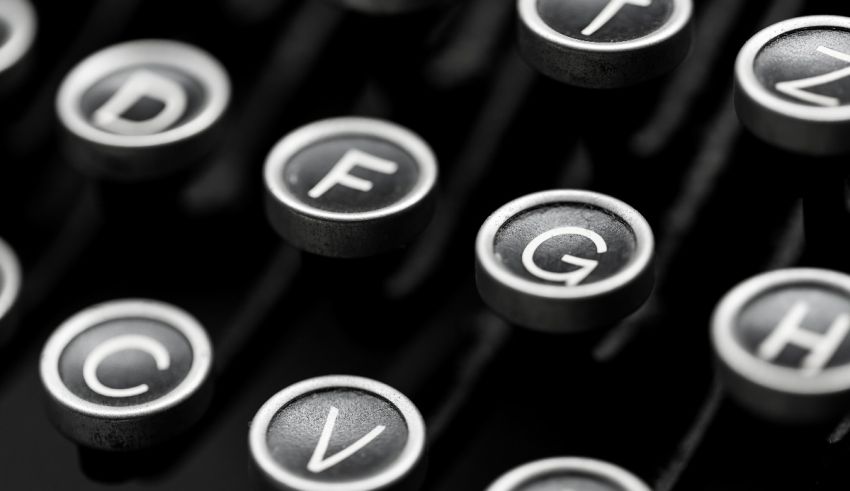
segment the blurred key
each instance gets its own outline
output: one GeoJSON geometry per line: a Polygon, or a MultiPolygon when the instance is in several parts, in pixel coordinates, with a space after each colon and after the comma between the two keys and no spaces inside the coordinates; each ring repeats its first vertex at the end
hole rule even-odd
{"type": "Polygon", "coordinates": [[[14,320],[14,311],[19,297],[21,286],[21,268],[17,257],[12,248],[4,241],[0,238],[0,338],[4,338],[4,334],[8,334],[7,329],[14,320]]]}
{"type": "Polygon", "coordinates": [[[275,489],[306,491],[321,490],[369,491],[382,489],[410,489],[416,485],[409,482],[423,457],[425,441],[425,429],[422,417],[411,401],[398,391],[380,382],[355,376],[325,376],[299,382],[277,393],[262,406],[252,421],[249,438],[250,450],[256,465],[275,489]]]}
{"type": "Polygon", "coordinates": [[[16,83],[21,72],[20,68],[31,51],[37,30],[37,20],[35,11],[28,0],[0,0],[0,91],[5,91],[16,83]]]}
{"type": "Polygon", "coordinates": [[[140,450],[163,442],[176,436],[197,421],[206,409],[211,393],[212,348],[205,330],[192,316],[174,306],[149,300],[121,300],[96,305],[77,313],[57,328],[44,347],[41,358],[41,378],[48,395],[48,411],[53,422],[63,434],[83,446],[101,450],[120,451],[140,450]]]}
{"type": "Polygon", "coordinates": [[[736,83],[735,102],[739,117],[745,126],[757,136],[772,145],[788,150],[815,156],[841,155],[850,152],[850,138],[846,138],[850,130],[850,18],[834,16],[811,16],[785,20],[763,30],[750,39],[740,51],[736,65],[736,83]]]}
{"type": "Polygon", "coordinates": [[[650,226],[637,211],[617,199],[594,192],[573,190],[552,190],[524,196],[505,205],[488,218],[479,231],[476,246],[476,280],[480,296],[492,309],[514,323],[533,329],[554,332],[578,332],[611,325],[637,309],[649,297],[654,281],[653,267],[654,239],[650,226]]]}
{"type": "Polygon", "coordinates": [[[628,471],[609,463],[593,459],[574,457],[562,457],[541,460],[529,463],[516,468],[505,474],[490,486],[486,491],[577,491],[581,490],[594,491],[650,491],[650,487],[628,471]]]}
{"type": "Polygon", "coordinates": [[[56,110],[67,135],[67,143],[72,162],[87,173],[99,177],[124,181],[148,179],[173,173],[199,162],[215,143],[215,136],[230,99],[230,84],[228,76],[222,65],[209,54],[194,46],[171,40],[137,40],[111,46],[90,56],[78,64],[63,80],[56,101],[56,110]]]}
{"type": "Polygon", "coordinates": [[[385,121],[361,118],[340,118],[321,121],[305,126],[284,137],[272,150],[265,165],[268,216],[272,225],[283,238],[296,247],[315,254],[333,257],[361,257],[374,255],[397,248],[409,242],[425,228],[433,212],[434,192],[438,173],[435,155],[423,140],[409,130],[385,121]]]}
{"type": "Polygon", "coordinates": [[[719,369],[730,395],[753,412],[774,420],[796,422],[811,422],[838,415],[850,409],[850,294],[850,276],[833,271],[817,269],[787,269],[766,273],[747,280],[730,291],[717,306],[712,321],[711,334],[719,369]]]}
{"type": "Polygon", "coordinates": [[[692,37],[691,20],[692,0],[518,0],[519,20],[519,45],[521,53],[528,63],[547,76],[571,85],[592,88],[615,88],[633,85],[670,71],[680,64],[689,51],[692,37]]]}
{"type": "Polygon", "coordinates": [[[770,159],[780,166],[787,162],[795,164],[794,171],[806,169],[799,173],[804,198],[806,245],[812,263],[823,267],[843,269],[847,266],[846,248],[850,241],[850,217],[847,206],[846,165],[843,159],[850,151],[850,140],[846,137],[850,129],[850,18],[834,16],[809,16],[782,21],[759,32],[744,45],[737,58],[735,82],[735,105],[739,119],[749,131],[772,147],[763,149],[768,152],[778,149],[770,159]],[[793,152],[804,155],[804,160],[790,158],[783,152],[793,152]]]}

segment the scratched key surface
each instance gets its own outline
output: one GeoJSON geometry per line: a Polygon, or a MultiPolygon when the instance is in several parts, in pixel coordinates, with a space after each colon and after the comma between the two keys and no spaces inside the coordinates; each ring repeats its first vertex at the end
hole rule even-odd
{"type": "MultiPolygon", "coordinates": [[[[742,407],[715,376],[710,317],[721,298],[737,284],[771,268],[816,267],[848,272],[845,173],[828,160],[782,150],[752,135],[739,120],[733,98],[736,57],[743,44],[762,28],[788,18],[812,14],[850,15],[850,5],[824,0],[695,0],[689,57],[655,79],[625,88],[598,90],[571,87],[537,72],[517,48],[517,3],[512,0],[458,0],[401,15],[368,16],[334,2],[311,0],[124,1],[88,0],[62,3],[34,2],[37,28],[33,43],[13,73],[0,72],[0,235],[21,264],[21,287],[10,310],[0,309],[0,488],[12,490],[209,490],[264,489],[249,446],[249,424],[270,397],[301,381],[327,375],[351,375],[376,380],[409,398],[425,422],[425,453],[412,485],[426,491],[483,490],[513,468],[552,457],[580,457],[613,463],[656,490],[847,489],[850,452],[842,415],[802,426],[772,421],[742,407]],[[540,333],[506,322],[479,297],[475,281],[475,238],[489,214],[521,196],[552,189],[584,189],[615,197],[639,211],[654,231],[655,290],[640,309],[605,329],[584,333],[540,333]],[[52,424],[38,366],[43,347],[54,330],[80,311],[107,301],[140,298],[161,301],[191,314],[208,334],[212,346],[211,397],[201,418],[154,447],[118,453],[79,447],[52,424]],[[419,234],[385,253],[356,259],[333,259],[298,250],[276,232],[267,218],[263,164],[276,142],[299,128],[323,119],[354,116],[390,121],[414,132],[433,150],[440,169],[433,210],[419,234]],[[140,39],[170,39],[201,48],[226,69],[232,93],[221,125],[187,165],[160,162],[173,173],[139,180],[103,178],[80,170],[73,160],[105,149],[68,144],[54,101],[63,79],[84,59],[109,46],[140,39]]],[[[282,439],[277,448],[298,447],[295,476],[367,475],[382,465],[379,450],[398,452],[404,426],[387,398],[367,399],[376,408],[357,420],[360,392],[348,400],[310,407],[307,400],[276,417],[303,440],[282,439]],[[361,458],[377,467],[357,468],[361,458]]],[[[585,1],[587,23],[607,38],[626,20],[646,18],[643,2],[585,1]]],[[[823,55],[814,73],[802,61],[786,69],[791,82],[841,70],[842,56],[823,55]]],[[[89,378],[112,384],[101,368],[138,362],[138,350],[124,360],[105,353],[89,378]]],[[[848,78],[801,90],[827,98],[842,96],[848,78]]],[[[149,100],[125,115],[143,120],[167,105],[149,100]]],[[[0,43],[12,31],[0,11],[0,43]]],[[[13,281],[0,269],[0,298],[13,281]]],[[[788,38],[764,58],[786,55],[788,38]]],[[[361,169],[350,171],[367,180],[382,177],[361,169]]]]}

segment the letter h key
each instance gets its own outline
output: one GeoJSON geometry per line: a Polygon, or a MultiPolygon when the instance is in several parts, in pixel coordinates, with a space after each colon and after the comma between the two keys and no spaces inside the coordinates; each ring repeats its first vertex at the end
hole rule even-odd
{"type": "Polygon", "coordinates": [[[802,327],[801,323],[810,309],[805,302],[797,302],[784,317],[776,328],[762,343],[758,349],[758,356],[766,360],[775,360],[787,345],[792,344],[810,351],[802,361],[802,371],[807,375],[813,376],[821,372],[829,361],[833,357],[850,330],[850,315],[842,314],[833,321],[827,331],[822,334],[802,327]]]}

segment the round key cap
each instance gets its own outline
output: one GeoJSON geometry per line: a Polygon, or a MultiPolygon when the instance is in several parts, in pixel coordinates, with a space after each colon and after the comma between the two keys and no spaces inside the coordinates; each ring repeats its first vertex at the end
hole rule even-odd
{"type": "Polygon", "coordinates": [[[173,306],[148,300],[123,300],[100,304],[77,313],[58,328],[48,340],[41,357],[41,378],[48,394],[48,407],[52,420],[62,432],[79,444],[97,449],[119,451],[143,449],[164,441],[178,434],[199,419],[209,402],[211,382],[212,349],[206,333],[199,323],[187,313],[173,306]]]}
{"type": "Polygon", "coordinates": [[[124,180],[136,180],[156,177],[171,173],[198,162],[213,146],[217,129],[230,100],[230,82],[224,68],[207,53],[191,45],[169,40],[138,40],[112,46],[95,53],[78,64],[65,78],[58,93],[56,106],[59,118],[68,135],[72,161],[85,171],[96,176],[124,180]]]}
{"type": "Polygon", "coordinates": [[[518,0],[519,20],[519,45],[521,53],[530,64],[545,75],[571,85],[592,88],[615,88],[633,85],[668,72],[680,64],[690,49],[692,34],[691,24],[692,8],[691,0],[518,0]]]}
{"type": "Polygon", "coordinates": [[[277,489],[305,491],[369,491],[394,487],[408,478],[423,456],[425,437],[424,422],[419,412],[410,400],[393,388],[373,380],[351,376],[324,376],[297,383],[276,394],[261,407],[251,424],[249,439],[250,450],[257,465],[269,482],[277,489]]]}
{"type": "Polygon", "coordinates": [[[512,322],[529,328],[554,332],[575,332],[610,325],[626,316],[642,305],[650,293],[654,282],[653,263],[654,238],[649,225],[639,213],[623,202],[598,193],[574,190],[554,190],[524,196],[503,206],[486,220],[478,234],[476,248],[476,280],[481,297],[491,308],[512,322]]]}
{"type": "Polygon", "coordinates": [[[17,69],[30,52],[35,38],[37,22],[35,11],[28,0],[0,0],[0,89],[4,89],[13,83],[18,71],[17,69]]]}
{"type": "Polygon", "coordinates": [[[735,399],[758,414],[774,420],[809,422],[843,413],[850,409],[850,294],[850,276],[832,271],[815,269],[789,269],[770,272],[747,280],[730,291],[717,306],[712,321],[712,340],[720,371],[729,392],[735,399]]]}
{"type": "Polygon", "coordinates": [[[739,118],[747,128],[760,138],[771,144],[784,149],[815,156],[824,156],[850,153],[850,74],[850,18],[834,16],[811,16],[786,20],[764,29],[748,41],[739,53],[736,65],[735,103],[739,118]]]}
{"type": "MultiPolygon", "coordinates": [[[[5,329],[11,321],[13,316],[13,311],[19,296],[21,285],[21,270],[19,262],[13,250],[7,243],[0,239],[0,331],[5,329]]],[[[1,339],[4,333],[0,332],[1,339]]]]}
{"type": "Polygon", "coordinates": [[[427,144],[408,130],[384,121],[360,118],[340,118],[317,122],[301,128],[283,138],[272,150],[265,164],[268,215],[271,223],[281,236],[296,247],[320,255],[335,257],[364,257],[394,249],[409,242],[425,228],[432,214],[437,170],[436,159],[427,144]]]}
{"type": "Polygon", "coordinates": [[[602,461],[585,458],[564,457],[540,460],[526,464],[512,470],[500,478],[488,488],[488,491],[565,491],[569,490],[608,491],[650,491],[649,487],[638,478],[622,468],[602,461]]]}

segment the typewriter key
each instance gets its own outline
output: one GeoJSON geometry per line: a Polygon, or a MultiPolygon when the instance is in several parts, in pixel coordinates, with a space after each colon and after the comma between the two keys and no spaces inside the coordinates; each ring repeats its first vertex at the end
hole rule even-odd
{"type": "Polygon", "coordinates": [[[278,489],[309,491],[366,491],[396,487],[410,477],[423,455],[425,436],[424,422],[419,412],[410,400],[394,389],[377,381],[353,376],[326,376],[307,380],[293,385],[276,394],[261,407],[251,424],[249,439],[250,450],[256,464],[270,483],[278,489]]]}
{"type": "Polygon", "coordinates": [[[841,273],[817,269],[787,269],[766,273],[747,280],[730,291],[719,304],[712,319],[712,340],[720,372],[731,395],[754,412],[774,420],[808,422],[840,414],[850,409],[850,294],[850,276],[841,273]]]}
{"type": "Polygon", "coordinates": [[[649,225],[637,211],[619,200],[594,192],[571,190],[552,190],[528,195],[506,204],[487,219],[478,233],[476,248],[476,281],[483,300],[494,310],[516,324],[543,331],[574,332],[610,325],[634,311],[648,298],[654,282],[653,263],[654,238],[649,225]]]}
{"type": "Polygon", "coordinates": [[[166,175],[198,162],[213,146],[215,133],[230,100],[230,82],[224,68],[207,53],[191,45],[169,40],[138,40],[111,46],[90,56],[75,67],[62,82],[56,101],[58,116],[67,134],[72,161],[83,170],[95,176],[123,180],[138,180],[166,175]]]}
{"type": "Polygon", "coordinates": [[[834,16],[809,16],[782,21],[763,30],[750,39],[741,50],[736,63],[735,103],[739,117],[745,126],[761,139],[780,148],[810,155],[825,156],[850,153],[850,139],[846,138],[850,130],[850,18],[834,16]]]}
{"type": "Polygon", "coordinates": [[[14,78],[15,70],[31,50],[36,32],[36,14],[29,1],[25,0],[0,0],[0,83],[5,84],[10,77],[14,78]]]}
{"type": "Polygon", "coordinates": [[[519,47],[524,58],[534,67],[545,75],[571,85],[593,88],[613,88],[630,86],[666,73],[679,65],[689,52],[692,35],[691,22],[692,0],[518,0],[519,20],[519,47]]]}
{"type": "Polygon", "coordinates": [[[21,269],[17,258],[11,247],[4,241],[0,239],[0,330],[7,328],[12,316],[12,312],[17,302],[21,286],[21,269]]]}
{"type": "Polygon", "coordinates": [[[84,446],[104,450],[122,451],[146,448],[171,438],[198,420],[209,402],[212,353],[210,342],[205,331],[195,319],[176,307],[148,300],[123,300],[100,304],[79,312],[60,326],[48,340],[41,357],[41,378],[47,392],[49,413],[56,426],[71,439],[84,446]]]}
{"type": "Polygon", "coordinates": [[[586,458],[565,457],[540,460],[517,467],[501,477],[489,487],[487,491],[560,491],[571,490],[616,491],[650,491],[649,487],[638,478],[620,467],[601,461],[586,458]]]}
{"type": "Polygon", "coordinates": [[[317,122],[301,128],[286,136],[274,147],[265,164],[265,179],[267,194],[267,211],[271,223],[281,236],[296,247],[316,254],[333,257],[364,257],[394,249],[407,243],[422,231],[430,219],[433,209],[433,193],[437,177],[436,159],[428,145],[412,132],[388,122],[361,118],[340,118],[317,122]]]}

